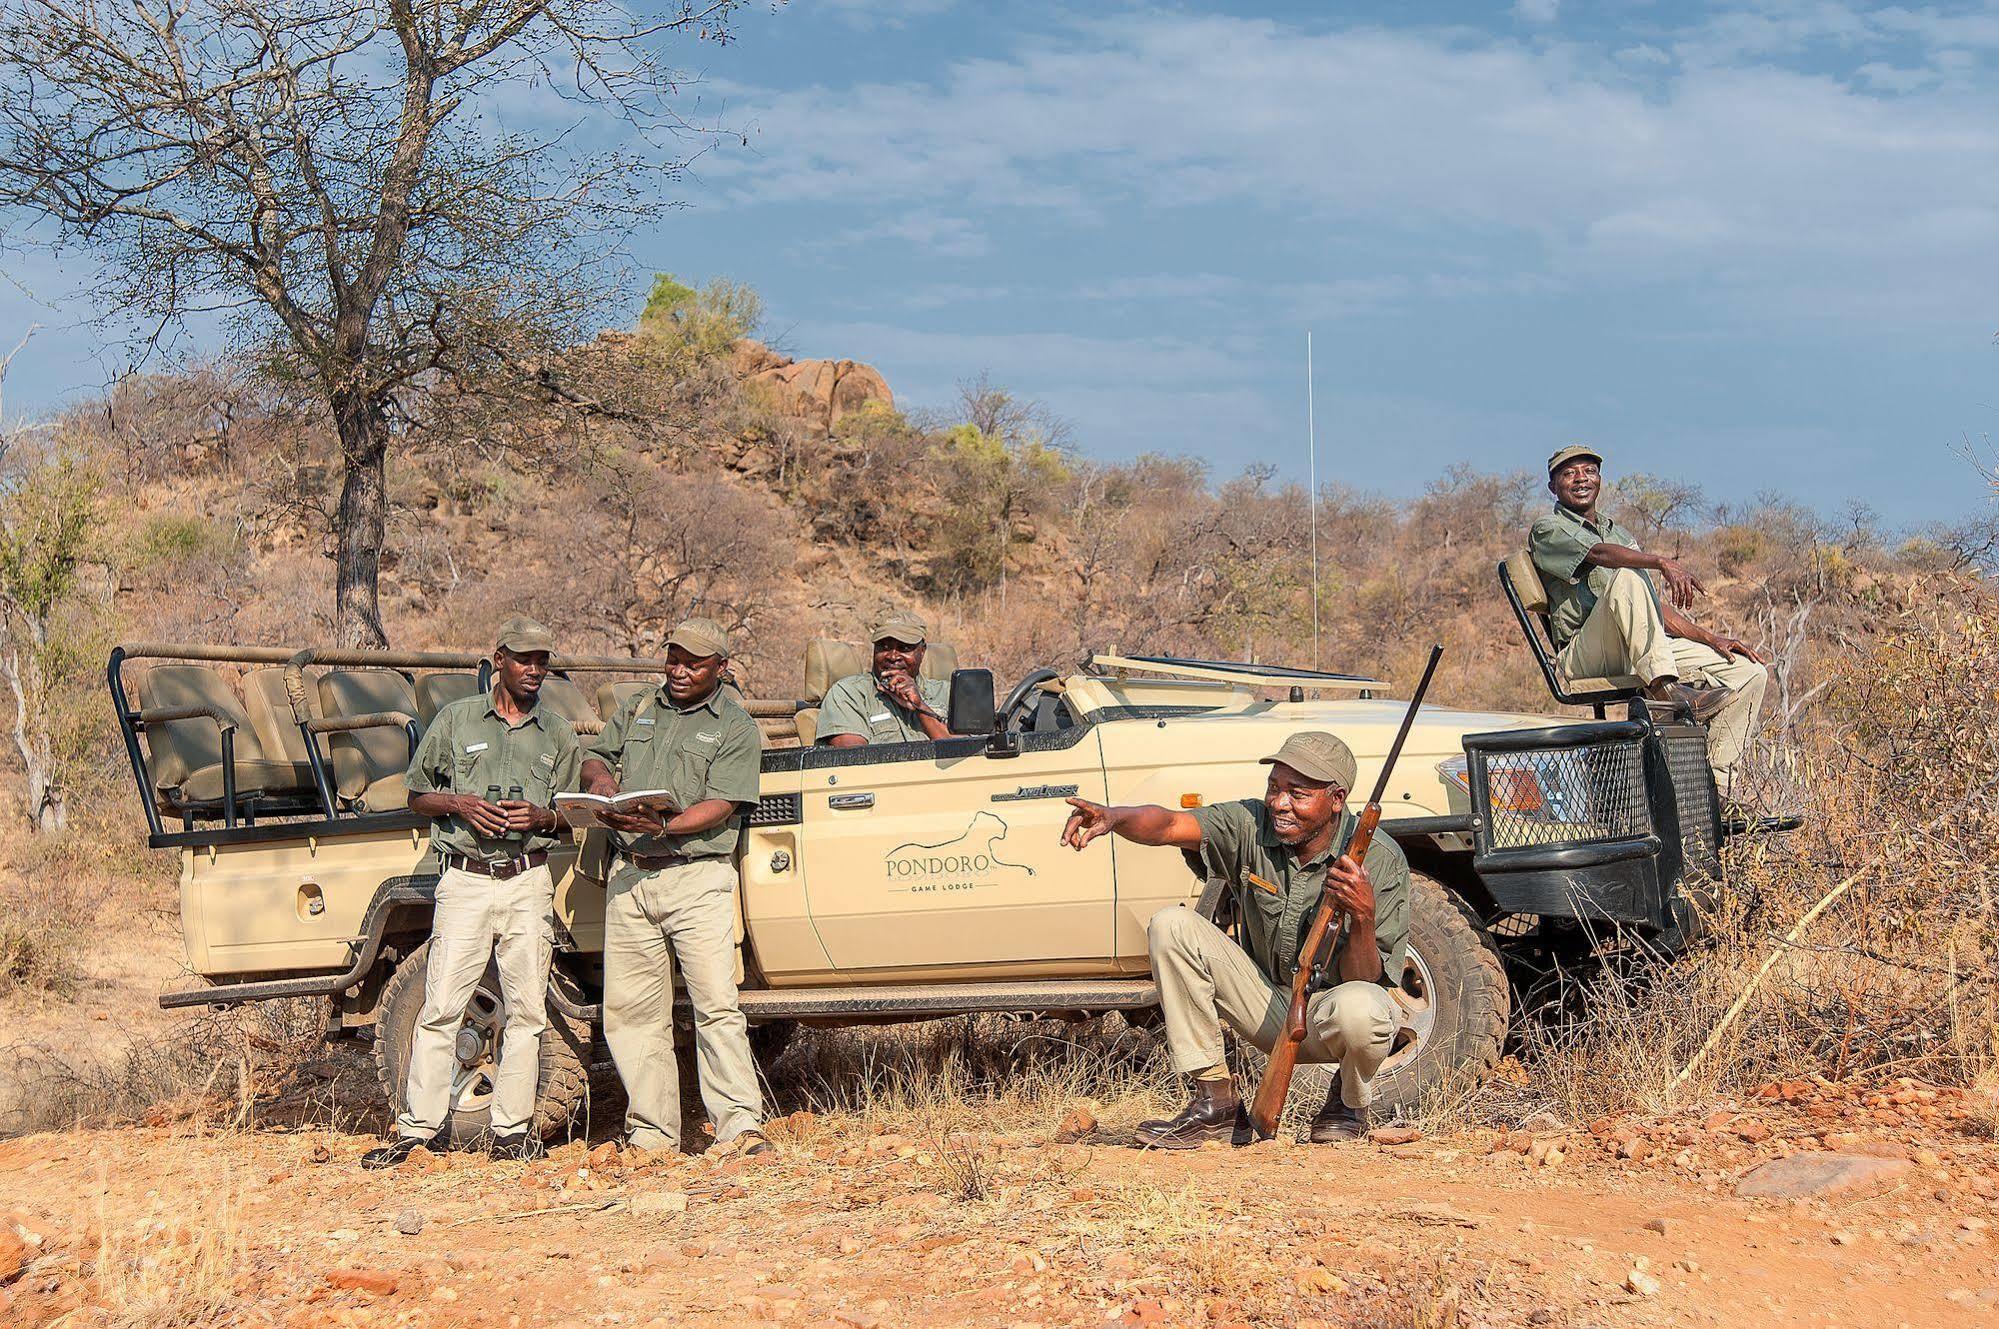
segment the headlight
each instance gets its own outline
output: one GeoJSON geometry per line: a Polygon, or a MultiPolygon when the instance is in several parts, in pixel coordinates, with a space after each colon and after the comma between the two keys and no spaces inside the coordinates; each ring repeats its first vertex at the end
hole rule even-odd
{"type": "MultiPolygon", "coordinates": [[[[1505,754],[1489,758],[1486,765],[1489,810],[1542,820],[1560,820],[1564,804],[1574,801],[1576,792],[1564,787],[1564,768],[1535,754],[1505,754]]],[[[1440,776],[1471,794],[1468,758],[1460,753],[1437,764],[1440,776]]]]}

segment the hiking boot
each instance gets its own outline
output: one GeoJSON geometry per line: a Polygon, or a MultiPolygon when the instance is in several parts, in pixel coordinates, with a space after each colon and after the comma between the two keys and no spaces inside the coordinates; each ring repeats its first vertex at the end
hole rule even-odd
{"type": "Polygon", "coordinates": [[[760,1130],[748,1129],[739,1134],[733,1142],[735,1152],[743,1157],[751,1157],[767,1152],[771,1147],[769,1142],[760,1130]]]}
{"type": "Polygon", "coordinates": [[[1355,1109],[1347,1106],[1338,1099],[1338,1091],[1336,1086],[1333,1094],[1311,1122],[1308,1139],[1313,1144],[1328,1144],[1364,1140],[1371,1128],[1370,1115],[1366,1109],[1355,1109]]]}
{"type": "Polygon", "coordinates": [[[1232,1142],[1236,1133],[1240,1102],[1233,1078],[1219,1080],[1194,1080],[1190,1102],[1173,1118],[1142,1121],[1136,1129],[1136,1143],[1141,1147],[1169,1149],[1191,1149],[1211,1140],[1232,1142]]]}
{"type": "Polygon", "coordinates": [[[432,1137],[419,1137],[401,1136],[364,1154],[360,1163],[364,1168],[375,1170],[391,1168],[399,1165],[419,1148],[440,1155],[448,1151],[448,1142],[444,1131],[432,1137]]]}
{"type": "Polygon", "coordinates": [[[1649,700],[1666,704],[1676,712],[1685,713],[1698,723],[1706,724],[1735,696],[1735,690],[1722,687],[1692,687],[1676,681],[1645,691],[1649,700]]]}
{"type": "Polygon", "coordinates": [[[532,1161],[545,1157],[546,1149],[538,1133],[528,1130],[515,1133],[495,1133],[491,1141],[490,1156],[497,1161],[532,1161]]]}

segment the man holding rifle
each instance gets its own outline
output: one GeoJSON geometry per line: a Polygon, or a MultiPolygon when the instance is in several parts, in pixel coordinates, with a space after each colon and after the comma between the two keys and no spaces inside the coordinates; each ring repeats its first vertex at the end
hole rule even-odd
{"type": "Polygon", "coordinates": [[[1191,907],[1173,906],[1154,914],[1147,931],[1174,1069],[1193,1078],[1191,1101],[1176,1117],[1140,1123],[1140,1144],[1180,1150],[1234,1137],[1241,1098],[1223,1057],[1222,1022],[1268,1053],[1284,1031],[1299,953],[1324,897],[1330,894],[1349,921],[1308,1004],[1300,1061],[1340,1064],[1339,1076],[1310,1129],[1315,1144],[1349,1140],[1366,1134],[1371,1077],[1391,1051],[1397,1012],[1389,990],[1405,964],[1410,912],[1410,877],[1405,857],[1389,836],[1375,837],[1359,864],[1342,852],[1358,821],[1345,805],[1356,776],[1356,761],[1345,743],[1328,732],[1294,733],[1264,764],[1271,766],[1264,797],[1180,811],[1157,806],[1108,807],[1076,798],[1062,840],[1078,850],[1108,832],[1142,845],[1179,847],[1233,894],[1240,945],[1191,907]]]}

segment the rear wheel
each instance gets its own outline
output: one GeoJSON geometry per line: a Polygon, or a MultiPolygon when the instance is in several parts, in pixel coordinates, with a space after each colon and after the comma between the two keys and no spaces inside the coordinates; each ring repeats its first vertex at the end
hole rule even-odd
{"type": "MultiPolygon", "coordinates": [[[[451,1110],[445,1128],[452,1147],[470,1147],[487,1135],[506,1013],[495,961],[489,959],[456,1036],[451,1110]]],[[[383,988],[375,1036],[375,1058],[379,1079],[394,1114],[403,1111],[411,1048],[423,1001],[430,945],[427,941],[402,961],[383,988]]],[[[551,1005],[541,1043],[536,1104],[532,1128],[545,1139],[556,1136],[578,1117],[587,1094],[587,1028],[566,1019],[551,1005]]],[[[551,983],[567,981],[559,972],[551,975],[551,983]]]]}
{"type": "Polygon", "coordinates": [[[1401,1025],[1395,1050],[1374,1078],[1375,1109],[1385,1115],[1414,1109],[1424,1097],[1444,1087],[1461,1084],[1468,1088],[1484,1080],[1502,1055],[1510,1007],[1510,991],[1504,970],[1483,926],[1457,898],[1423,874],[1412,873],[1411,920],[1408,956],[1395,998],[1401,1025]]]}

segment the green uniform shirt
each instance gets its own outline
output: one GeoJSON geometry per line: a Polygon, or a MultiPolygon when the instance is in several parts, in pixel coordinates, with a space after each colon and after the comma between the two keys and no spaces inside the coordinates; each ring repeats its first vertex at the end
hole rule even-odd
{"type": "MultiPolygon", "coordinates": [[[[859,735],[874,744],[930,740],[908,711],[880,691],[874,674],[863,673],[838,680],[823,698],[816,730],[816,742],[841,734],[859,735]]],[[[946,680],[917,677],[917,687],[925,703],[940,717],[946,716],[949,704],[949,684],[946,680]]]]}
{"type": "MultiPolygon", "coordinates": [[[[1584,566],[1589,549],[1597,544],[1616,544],[1636,550],[1642,548],[1634,535],[1603,513],[1593,521],[1558,503],[1553,512],[1538,519],[1529,532],[1529,548],[1548,596],[1550,633],[1558,650],[1565,646],[1587,619],[1616,569],[1584,566]]],[[[1658,589],[1646,578],[1656,604],[1658,589]]]]}
{"type": "MultiPolygon", "coordinates": [[[[1347,811],[1328,851],[1307,863],[1278,838],[1263,800],[1252,799],[1200,807],[1191,814],[1201,826],[1203,842],[1195,855],[1208,875],[1221,878],[1235,894],[1238,940],[1267,978],[1280,987],[1290,984],[1302,946],[1321,899],[1328,870],[1352,835],[1358,816],[1347,811]],[[1250,880],[1253,876],[1278,889],[1274,892],[1250,880]]],[[[1377,832],[1363,862],[1376,896],[1376,937],[1386,982],[1399,982],[1405,963],[1410,915],[1410,875],[1405,857],[1391,836],[1377,832]]],[[[1329,977],[1335,974],[1346,943],[1344,937],[1325,968],[1329,977]]]]}
{"type": "MultiPolygon", "coordinates": [[[[409,794],[442,793],[486,795],[496,785],[503,799],[517,785],[523,798],[543,808],[551,806],[554,793],[576,790],[582,753],[571,724],[547,704],[536,704],[518,725],[510,725],[500,717],[491,693],[462,698],[442,706],[421,738],[405,776],[409,794]]],[[[555,844],[554,835],[521,833],[495,838],[481,836],[461,816],[433,818],[432,848],[489,861],[516,857],[555,844]]]]}
{"type": "Polygon", "coordinates": [[[707,831],[692,835],[616,836],[621,852],[642,856],[725,857],[732,854],[738,840],[743,810],[759,801],[761,739],[755,720],[719,686],[706,698],[683,709],[675,705],[663,685],[629,699],[588,747],[584,756],[603,761],[616,774],[623,790],[661,789],[670,793],[681,810],[708,799],[725,799],[738,804],[738,812],[707,831]]]}

